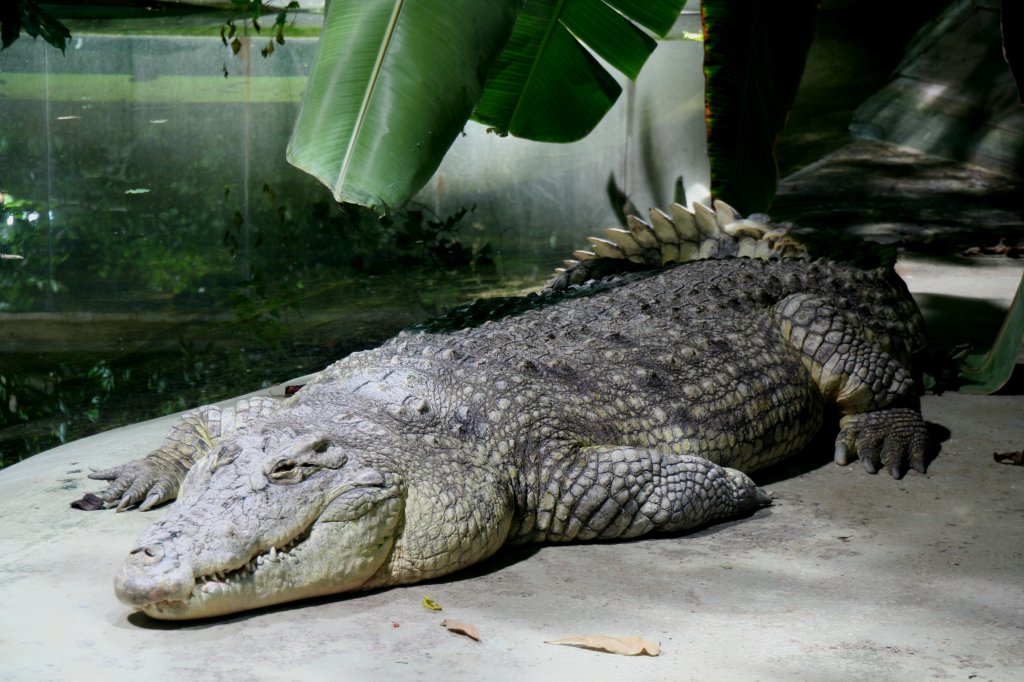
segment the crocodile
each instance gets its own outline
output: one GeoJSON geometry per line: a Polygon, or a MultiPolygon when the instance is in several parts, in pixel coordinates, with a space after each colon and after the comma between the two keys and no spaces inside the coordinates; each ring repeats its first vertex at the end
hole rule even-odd
{"type": "Polygon", "coordinates": [[[765,221],[740,218],[724,204],[714,209],[677,207],[598,240],[539,294],[467,307],[429,328],[404,332],[375,349],[352,354],[325,369],[288,399],[248,398],[231,407],[205,406],[182,415],[160,447],[143,458],[90,476],[111,482],[99,497],[112,507],[148,509],[176,497],[166,514],[144,531],[115,578],[115,593],[124,603],[157,619],[187,619],[214,616],[310,597],[408,584],[448,574],[485,559],[506,545],[625,539],[652,533],[675,533],[746,515],[772,502],[749,475],[803,451],[822,428],[836,429],[834,461],[844,465],[858,456],[870,473],[885,469],[894,476],[925,469],[926,434],[911,369],[912,356],[923,341],[921,314],[891,265],[870,269],[805,257],[803,247],[765,221]],[[647,268],[584,282],[610,262],[647,268]]]}

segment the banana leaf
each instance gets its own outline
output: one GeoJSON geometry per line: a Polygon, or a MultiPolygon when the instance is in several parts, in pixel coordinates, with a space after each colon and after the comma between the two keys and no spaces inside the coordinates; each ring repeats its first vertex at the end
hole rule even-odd
{"type": "Polygon", "coordinates": [[[802,75],[813,32],[818,0],[794,0],[782,3],[769,3],[762,0],[703,0],[702,7],[705,59],[707,133],[712,195],[732,205],[745,215],[766,210],[777,189],[778,173],[774,150],[776,141],[784,127],[802,75]]]}
{"type": "Polygon", "coordinates": [[[958,390],[965,393],[988,394],[998,391],[1011,378],[1024,341],[1024,275],[1019,286],[1000,331],[991,349],[985,354],[968,356],[960,373],[962,382],[958,390]]]}
{"type": "Polygon", "coordinates": [[[321,34],[318,52],[287,152],[287,161],[323,181],[337,201],[361,204],[382,212],[404,204],[431,176],[479,100],[488,70],[510,35],[522,0],[444,0],[335,0],[329,4],[321,34]]]}
{"type": "Polygon", "coordinates": [[[577,140],[588,134],[608,111],[621,93],[621,88],[614,78],[591,54],[586,47],[633,80],[657,44],[638,24],[662,37],[670,30],[686,0],[527,0],[509,42],[492,69],[483,97],[473,115],[474,119],[493,128],[497,132],[539,141],[566,142],[577,140]]]}
{"type": "Polygon", "coordinates": [[[324,182],[338,201],[362,204],[383,212],[404,204],[428,180],[475,108],[474,117],[499,132],[545,141],[571,141],[588,133],[613,104],[621,88],[583,45],[632,79],[656,45],[642,27],[659,35],[669,31],[685,0],[525,0],[459,0],[333,0],[325,18],[319,50],[287,152],[288,161],[324,182]]]}

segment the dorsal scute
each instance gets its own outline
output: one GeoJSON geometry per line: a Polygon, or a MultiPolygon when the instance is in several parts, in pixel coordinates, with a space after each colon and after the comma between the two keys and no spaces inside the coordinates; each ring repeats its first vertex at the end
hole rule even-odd
{"type": "Polygon", "coordinates": [[[629,261],[632,269],[637,266],[654,268],[673,263],[681,263],[711,258],[746,257],[767,260],[808,256],[808,249],[785,227],[773,224],[762,214],[744,217],[728,204],[716,199],[711,208],[697,202],[692,210],[678,203],[670,204],[667,212],[656,208],[649,210],[649,222],[632,215],[627,217],[627,228],[606,228],[603,237],[588,237],[592,249],[573,252],[574,261],[565,261],[566,267],[557,269],[560,274],[549,284],[549,288],[561,288],[570,283],[583,283],[593,268],[579,263],[600,258],[629,261]]]}

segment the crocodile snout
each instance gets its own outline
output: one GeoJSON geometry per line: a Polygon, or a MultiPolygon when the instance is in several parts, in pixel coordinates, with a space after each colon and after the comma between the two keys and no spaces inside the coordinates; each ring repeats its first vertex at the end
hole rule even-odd
{"type": "Polygon", "coordinates": [[[165,601],[185,601],[190,597],[194,584],[194,577],[190,567],[181,563],[175,556],[169,555],[164,546],[160,544],[148,544],[132,550],[115,578],[115,591],[119,599],[124,603],[137,608],[165,601]]]}

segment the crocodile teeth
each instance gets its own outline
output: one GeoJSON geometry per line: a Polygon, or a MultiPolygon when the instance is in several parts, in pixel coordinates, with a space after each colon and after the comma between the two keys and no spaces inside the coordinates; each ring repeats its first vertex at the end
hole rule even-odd
{"type": "Polygon", "coordinates": [[[289,552],[299,545],[307,534],[296,537],[281,547],[272,546],[265,552],[254,556],[243,565],[236,569],[213,571],[209,574],[196,578],[196,583],[202,590],[211,590],[218,586],[224,586],[231,585],[233,580],[255,572],[260,567],[269,562],[276,563],[286,559],[290,561],[299,561],[299,558],[289,552]]]}

